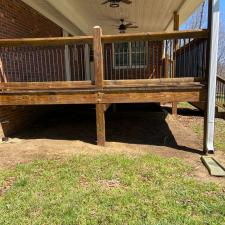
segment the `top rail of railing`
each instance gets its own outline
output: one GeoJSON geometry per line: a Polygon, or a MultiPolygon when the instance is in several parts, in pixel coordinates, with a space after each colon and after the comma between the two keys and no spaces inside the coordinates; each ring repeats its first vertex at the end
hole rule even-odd
{"type": "MultiPolygon", "coordinates": [[[[137,40],[139,41],[150,40],[148,41],[171,39],[194,38],[204,38],[202,39],[208,38],[208,31],[206,30],[184,30],[184,31],[162,32],[152,32],[140,33],[113,35],[102,35],[101,38],[102,42],[107,43],[105,42],[133,41],[137,40]]],[[[31,46],[54,45],[72,44],[77,43],[93,43],[93,36],[73,36],[71,37],[59,37],[37,38],[30,38],[8,39],[0,39],[0,46],[14,46],[33,45],[31,46]]]]}

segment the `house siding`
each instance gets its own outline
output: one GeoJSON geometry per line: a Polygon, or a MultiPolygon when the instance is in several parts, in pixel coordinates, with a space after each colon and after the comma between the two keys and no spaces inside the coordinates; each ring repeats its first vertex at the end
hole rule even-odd
{"type": "MultiPolygon", "coordinates": [[[[0,38],[30,38],[47,37],[62,36],[62,29],[54,23],[43,16],[26,4],[19,0],[0,0],[0,38]]],[[[11,135],[19,130],[24,127],[28,125],[38,117],[42,112],[43,114],[43,109],[31,106],[0,106],[0,138],[11,135]]]]}

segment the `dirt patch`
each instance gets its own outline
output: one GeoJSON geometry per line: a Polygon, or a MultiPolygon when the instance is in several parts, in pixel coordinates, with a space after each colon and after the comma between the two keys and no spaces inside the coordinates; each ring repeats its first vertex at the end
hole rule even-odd
{"type": "MultiPolygon", "coordinates": [[[[200,158],[202,154],[202,141],[185,122],[185,116],[182,122],[182,116],[176,118],[169,116],[165,117],[164,113],[159,111],[157,112],[144,108],[145,109],[133,110],[129,109],[129,114],[122,110],[115,113],[108,111],[106,117],[106,132],[107,142],[105,148],[96,146],[95,115],[93,108],[89,112],[81,113],[75,110],[65,110],[60,111],[52,117],[45,118],[12,138],[6,143],[0,144],[0,168],[12,167],[19,163],[25,163],[35,159],[69,157],[78,154],[88,154],[92,155],[101,154],[120,154],[137,155],[151,153],[170,158],[174,157],[182,159],[194,168],[194,176],[198,179],[208,181],[208,180],[223,183],[224,179],[210,177],[207,171],[201,162],[200,158]]],[[[217,152],[218,158],[225,158],[223,152],[217,152]]]]}
{"type": "Polygon", "coordinates": [[[3,183],[1,187],[0,185],[0,196],[3,196],[13,185],[16,180],[16,177],[10,177],[8,178],[3,183]]]}

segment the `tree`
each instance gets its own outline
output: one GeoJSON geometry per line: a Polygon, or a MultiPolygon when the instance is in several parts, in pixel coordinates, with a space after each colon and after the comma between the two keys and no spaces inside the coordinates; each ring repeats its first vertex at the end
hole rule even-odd
{"type": "Polygon", "coordinates": [[[225,77],[225,21],[223,20],[224,16],[221,12],[220,28],[219,43],[218,60],[218,75],[223,76],[225,77]]]}
{"type": "MultiPolygon", "coordinates": [[[[185,27],[188,29],[202,29],[207,28],[207,24],[208,6],[208,1],[206,0],[200,6],[195,12],[188,20],[185,27]]],[[[224,20],[225,16],[224,12],[221,12],[220,27],[219,42],[218,61],[218,75],[223,76],[225,77],[225,22],[224,20]]]]}

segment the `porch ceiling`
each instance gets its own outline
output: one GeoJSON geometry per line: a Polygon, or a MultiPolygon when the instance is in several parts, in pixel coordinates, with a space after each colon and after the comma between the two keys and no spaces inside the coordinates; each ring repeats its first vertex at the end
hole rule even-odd
{"type": "Polygon", "coordinates": [[[137,29],[130,29],[126,32],[130,33],[135,32],[149,32],[171,30],[173,26],[172,25],[173,12],[176,11],[180,14],[180,24],[184,23],[186,19],[190,16],[203,0],[132,0],[132,4],[128,5],[122,4],[119,8],[113,9],[106,5],[101,5],[102,0],[36,0],[21,0],[23,1],[60,26],[73,35],[86,34],[92,34],[92,27],[99,25],[103,28],[103,34],[115,34],[119,31],[111,25],[119,24],[119,20],[123,18],[134,23],[140,27],[137,29]]]}

